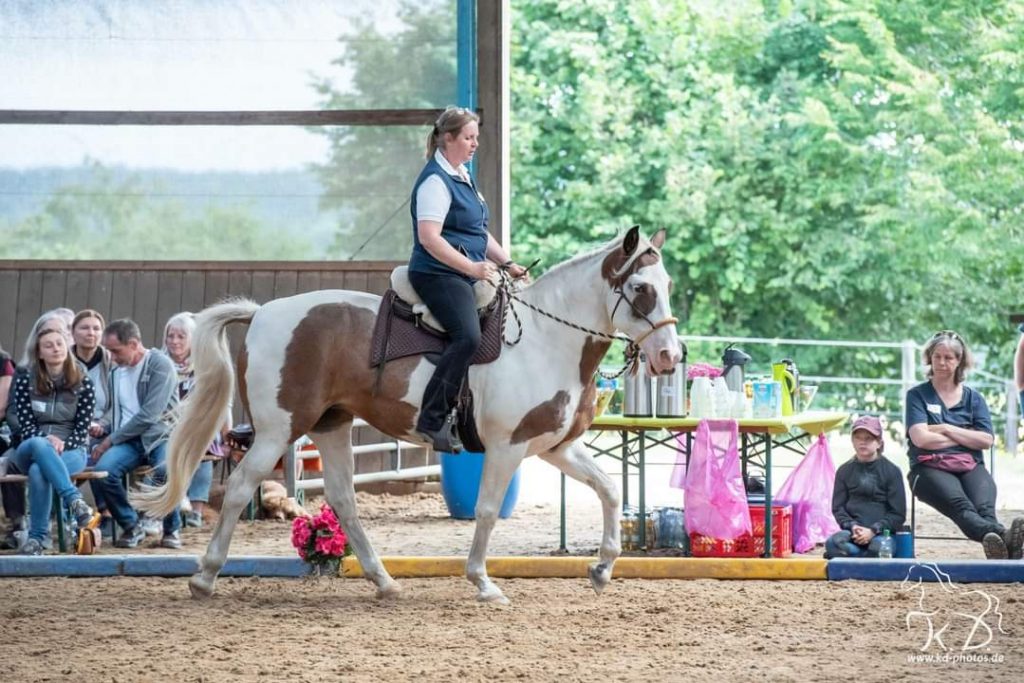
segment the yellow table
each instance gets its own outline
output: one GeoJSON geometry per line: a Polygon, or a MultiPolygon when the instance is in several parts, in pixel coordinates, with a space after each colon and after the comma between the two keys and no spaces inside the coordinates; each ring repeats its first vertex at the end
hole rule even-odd
{"type": "MultiPolygon", "coordinates": [[[[640,537],[641,545],[646,547],[645,452],[649,445],[665,445],[675,448],[675,436],[681,432],[687,435],[686,453],[690,451],[692,434],[701,420],[693,417],[628,417],[620,415],[605,414],[595,419],[589,428],[594,431],[616,431],[622,436],[620,445],[610,448],[596,446],[593,439],[587,443],[596,456],[605,455],[618,459],[622,464],[622,483],[623,505],[628,505],[628,475],[630,466],[637,468],[639,476],[639,495],[640,537]],[[631,460],[634,446],[636,458],[631,460]]],[[[744,418],[738,420],[741,437],[741,450],[744,474],[752,452],[757,450],[758,443],[750,444],[748,437],[752,435],[763,449],[765,476],[765,557],[771,557],[771,532],[772,448],[782,447],[802,453],[806,453],[806,445],[801,443],[801,439],[837,429],[848,419],[848,413],[828,411],[807,411],[796,415],[774,418],[744,418]]],[[[563,475],[561,511],[561,549],[566,549],[565,501],[564,479],[563,475]]]]}

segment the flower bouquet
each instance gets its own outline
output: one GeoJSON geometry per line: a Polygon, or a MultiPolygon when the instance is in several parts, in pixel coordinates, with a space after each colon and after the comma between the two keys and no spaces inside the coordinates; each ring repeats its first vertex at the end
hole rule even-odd
{"type": "Polygon", "coordinates": [[[311,566],[311,573],[317,575],[338,576],[342,559],[345,555],[350,554],[346,536],[330,506],[324,503],[319,513],[313,516],[301,516],[293,519],[291,538],[292,544],[297,550],[299,556],[311,566]]]}

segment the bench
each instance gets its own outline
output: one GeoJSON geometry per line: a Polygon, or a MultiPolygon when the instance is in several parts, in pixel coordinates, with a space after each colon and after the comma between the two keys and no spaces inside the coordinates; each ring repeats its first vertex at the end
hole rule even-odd
{"type": "MultiPolygon", "coordinates": [[[[66,534],[61,502],[55,489],[53,491],[53,508],[57,519],[58,537],[58,548],[61,553],[67,552],[66,534]]],[[[88,468],[70,476],[72,483],[79,486],[86,481],[104,479],[109,475],[106,471],[99,471],[88,468]]],[[[21,484],[27,488],[29,479],[27,475],[17,474],[6,474],[0,477],[0,483],[10,483],[21,484]]]]}

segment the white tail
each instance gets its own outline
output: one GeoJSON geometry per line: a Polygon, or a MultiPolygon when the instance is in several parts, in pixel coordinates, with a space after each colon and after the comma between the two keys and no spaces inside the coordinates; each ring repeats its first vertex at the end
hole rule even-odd
{"type": "Polygon", "coordinates": [[[210,307],[197,314],[191,353],[195,375],[195,386],[179,406],[169,440],[166,462],[166,482],[163,486],[147,488],[133,493],[130,497],[133,506],[159,517],[169,514],[180,502],[207,449],[227,416],[235,382],[235,372],[228,345],[226,331],[227,325],[238,322],[248,324],[260,306],[250,299],[232,299],[210,307]]]}

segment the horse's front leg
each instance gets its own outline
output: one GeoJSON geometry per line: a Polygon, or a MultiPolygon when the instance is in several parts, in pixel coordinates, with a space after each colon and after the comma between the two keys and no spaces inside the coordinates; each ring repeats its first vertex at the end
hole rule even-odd
{"type": "Polygon", "coordinates": [[[581,438],[560,449],[541,454],[540,457],[555,466],[567,475],[593,488],[602,502],[603,514],[603,534],[599,554],[599,562],[591,566],[589,570],[590,579],[595,592],[600,594],[610,581],[614,563],[621,553],[620,537],[621,495],[615,484],[607,474],[596,465],[594,458],[588,453],[581,438]]]}
{"type": "Polygon", "coordinates": [[[473,541],[466,565],[466,576],[478,589],[478,601],[505,604],[509,602],[502,592],[487,575],[486,564],[487,546],[509,484],[524,455],[522,451],[514,452],[507,448],[503,449],[489,448],[485,459],[475,514],[476,523],[473,541]]]}

